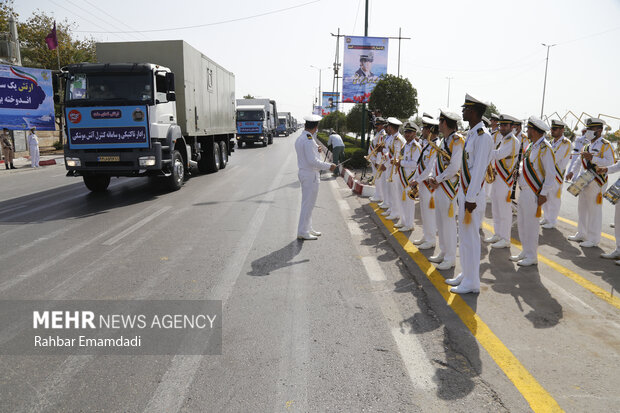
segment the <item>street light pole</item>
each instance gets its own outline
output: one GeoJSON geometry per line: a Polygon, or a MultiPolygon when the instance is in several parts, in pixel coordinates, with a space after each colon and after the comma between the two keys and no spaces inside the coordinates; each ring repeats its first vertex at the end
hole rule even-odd
{"type": "Polygon", "coordinates": [[[450,94],[450,85],[452,77],[446,77],[446,78],[448,81],[448,87],[447,104],[447,108],[451,107],[450,106],[449,104],[450,94]]]}
{"type": "Polygon", "coordinates": [[[321,106],[322,104],[321,85],[321,80],[322,70],[329,69],[332,67],[327,67],[321,68],[311,65],[309,66],[316,69],[317,69],[319,73],[319,77],[318,96],[317,106],[321,106]]]}
{"type": "Polygon", "coordinates": [[[547,48],[546,63],[543,90],[542,102],[540,118],[542,119],[544,110],[544,105],[546,88],[547,74],[548,68],[549,52],[550,48],[557,45],[557,44],[548,45],[543,43],[540,43],[547,48]]]}

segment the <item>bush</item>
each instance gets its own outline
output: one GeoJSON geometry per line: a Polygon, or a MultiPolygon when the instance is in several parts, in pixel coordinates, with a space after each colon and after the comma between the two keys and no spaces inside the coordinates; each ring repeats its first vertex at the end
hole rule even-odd
{"type": "Polygon", "coordinates": [[[57,150],[61,150],[63,149],[63,145],[60,141],[56,141],[53,143],[53,147],[57,150]]]}
{"type": "Polygon", "coordinates": [[[357,147],[348,147],[350,148],[345,147],[344,156],[345,160],[352,159],[344,165],[348,168],[364,168],[368,163],[364,158],[367,154],[367,150],[357,147]]]}

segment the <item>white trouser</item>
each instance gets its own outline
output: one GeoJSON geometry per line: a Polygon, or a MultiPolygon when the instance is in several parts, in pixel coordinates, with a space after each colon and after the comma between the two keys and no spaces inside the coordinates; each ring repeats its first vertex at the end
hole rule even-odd
{"type": "MultiPolygon", "coordinates": [[[[402,222],[405,227],[413,227],[415,218],[415,201],[410,198],[405,193],[405,201],[402,201],[402,222]]],[[[401,197],[402,200],[402,194],[401,197]]]]}
{"type": "MultiPolygon", "coordinates": [[[[376,179],[375,179],[374,183],[375,189],[375,193],[374,198],[378,199],[379,200],[383,200],[382,187],[379,181],[381,181],[376,179]]],[[[377,170],[374,163],[371,163],[372,173],[375,178],[376,178],[377,174],[377,170]]]]}
{"type": "Polygon", "coordinates": [[[403,187],[402,186],[398,179],[400,179],[394,174],[392,182],[388,182],[390,197],[390,207],[392,214],[390,214],[399,217],[397,218],[402,218],[402,190],[399,189],[403,187]]]}
{"type": "Polygon", "coordinates": [[[584,237],[586,241],[590,241],[596,245],[600,242],[602,227],[602,203],[597,205],[596,200],[599,193],[606,191],[607,183],[601,188],[596,181],[592,181],[583,189],[578,198],[578,233],[584,237]]]}
{"type": "Polygon", "coordinates": [[[38,167],[39,165],[40,156],[39,147],[37,146],[31,146],[29,150],[30,154],[31,166],[34,167],[38,167]]]}
{"type": "Polygon", "coordinates": [[[435,213],[438,237],[438,241],[440,252],[444,254],[444,260],[449,261],[455,261],[456,257],[457,240],[456,207],[456,199],[451,200],[442,187],[438,187],[434,192],[435,204],[435,213]],[[450,204],[453,209],[452,217],[449,216],[450,204]]]}
{"type": "Polygon", "coordinates": [[[480,219],[481,215],[475,211],[481,209],[486,205],[485,192],[481,190],[476,200],[476,208],[471,215],[471,221],[467,226],[464,222],[465,214],[465,195],[460,189],[457,195],[459,210],[458,222],[459,240],[459,249],[461,272],[463,277],[460,285],[468,289],[480,289],[480,253],[481,249],[480,242],[480,234],[479,229],[481,224],[480,219]]]}
{"type": "Polygon", "coordinates": [[[484,190],[486,198],[487,199],[491,199],[492,188],[493,184],[485,181],[484,186],[484,190]]]}
{"type": "Polygon", "coordinates": [[[492,185],[491,195],[492,203],[492,214],[495,234],[506,241],[510,241],[511,237],[512,217],[512,211],[511,202],[509,195],[512,189],[501,178],[497,177],[496,181],[492,185]],[[508,203],[506,200],[508,196],[508,203]]]}
{"type": "Polygon", "coordinates": [[[549,224],[556,225],[560,210],[561,206],[562,186],[564,185],[556,183],[548,197],[547,201],[543,204],[542,209],[544,217],[549,224]],[[558,189],[559,191],[560,197],[558,197],[558,189]]]}
{"type": "Polygon", "coordinates": [[[381,197],[387,209],[388,208],[390,207],[390,203],[389,194],[387,186],[388,182],[387,183],[387,178],[388,170],[384,170],[378,181],[376,185],[378,185],[380,189],[381,197]]]}
{"type": "Polygon", "coordinates": [[[533,259],[537,260],[537,253],[539,234],[539,218],[536,217],[537,205],[537,196],[528,185],[521,188],[518,200],[517,221],[519,239],[522,245],[523,253],[525,258],[533,259]]]}
{"type": "Polygon", "coordinates": [[[312,228],[312,211],[315,205],[317,199],[319,187],[320,176],[319,172],[299,171],[298,175],[301,185],[302,192],[301,205],[301,209],[298,227],[298,235],[308,235],[312,228]]]}
{"type": "Polygon", "coordinates": [[[419,193],[419,204],[423,228],[423,238],[424,242],[431,242],[435,243],[436,226],[435,215],[435,211],[429,208],[429,203],[432,195],[424,183],[418,183],[419,193]]]}

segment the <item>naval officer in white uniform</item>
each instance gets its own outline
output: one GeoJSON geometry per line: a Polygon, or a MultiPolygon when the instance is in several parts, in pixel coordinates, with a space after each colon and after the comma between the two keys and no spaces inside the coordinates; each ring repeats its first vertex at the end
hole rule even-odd
{"type": "Polygon", "coordinates": [[[321,170],[327,170],[334,171],[337,165],[320,161],[319,148],[314,138],[318,129],[318,124],[321,119],[319,115],[304,116],[305,128],[295,142],[299,170],[298,175],[301,184],[302,194],[301,209],[297,234],[297,238],[301,240],[315,240],[322,234],[312,228],[312,211],[315,205],[318,194],[321,170]]]}

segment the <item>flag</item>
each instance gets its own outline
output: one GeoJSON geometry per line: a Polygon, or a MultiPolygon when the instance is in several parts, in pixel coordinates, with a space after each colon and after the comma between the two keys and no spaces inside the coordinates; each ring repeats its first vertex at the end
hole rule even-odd
{"type": "Polygon", "coordinates": [[[56,24],[54,20],[54,24],[53,28],[47,36],[46,35],[45,41],[47,45],[50,50],[54,50],[58,47],[58,43],[56,29],[56,24]]]}

